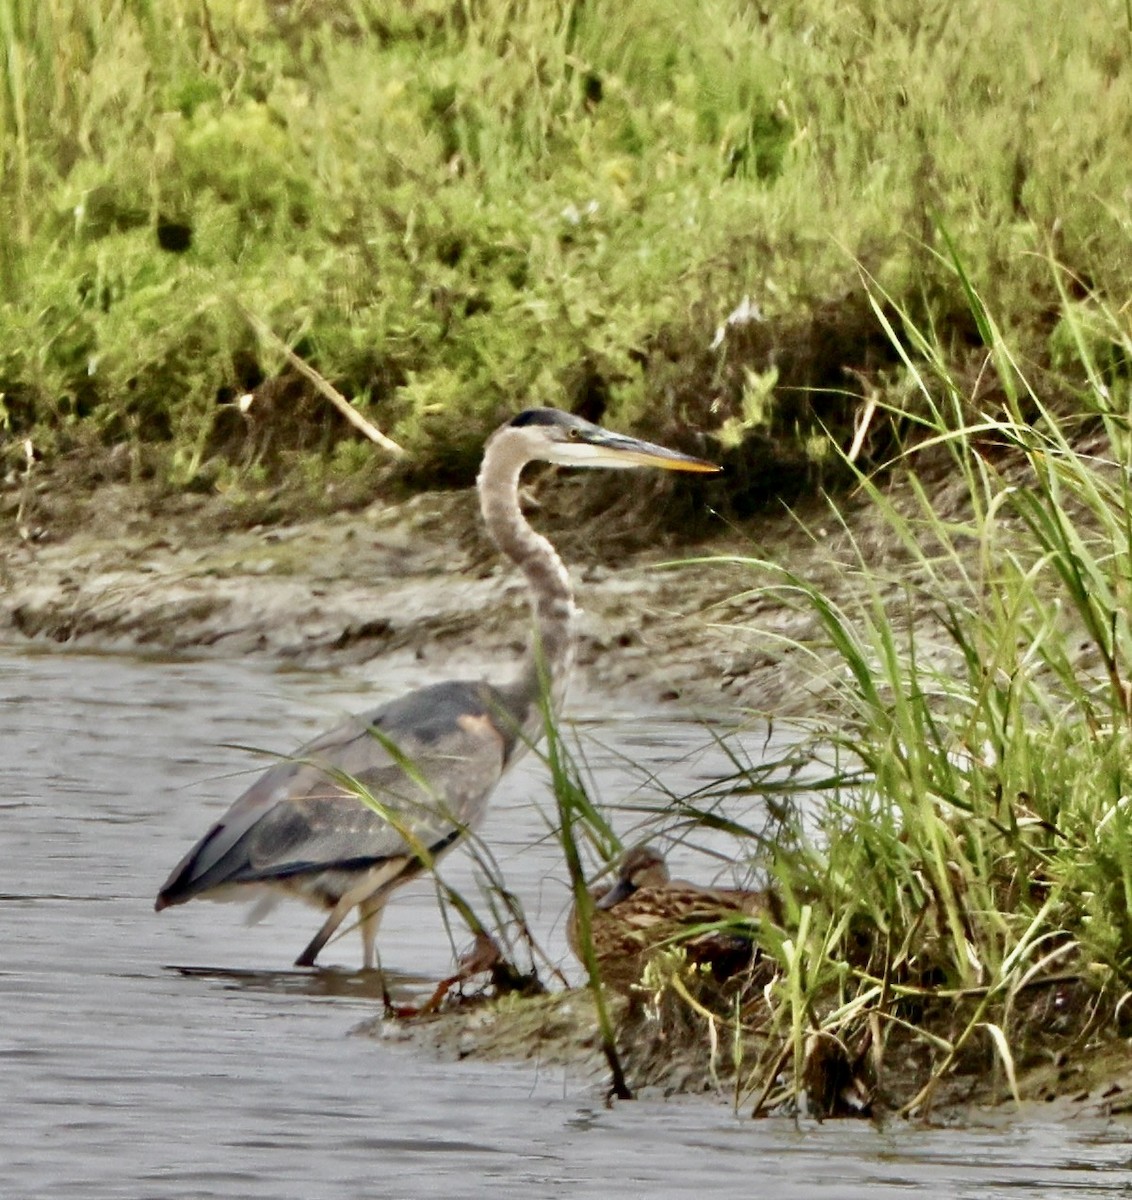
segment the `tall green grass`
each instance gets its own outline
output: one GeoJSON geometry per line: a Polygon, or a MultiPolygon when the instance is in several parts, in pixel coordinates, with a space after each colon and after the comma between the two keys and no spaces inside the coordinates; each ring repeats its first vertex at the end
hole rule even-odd
{"type": "Polygon", "coordinates": [[[957,257],[948,262],[966,295],[1002,388],[985,406],[954,375],[941,346],[871,282],[872,303],[901,354],[907,387],[918,392],[916,424],[903,460],[882,482],[861,473],[856,484],[884,534],[859,540],[847,521],[840,528],[841,561],[835,583],[821,588],[770,560],[745,560],[769,588],[811,612],[820,634],[806,646],[821,682],[821,711],[807,731],[815,758],[852,764],[852,777],[818,805],[817,832],[799,825],[778,856],[774,872],[795,903],[786,927],[764,938],[781,974],[742,1031],[753,1039],[744,1075],[750,1092],[763,1107],[815,1089],[805,1076],[820,1047],[835,1043],[845,1072],[906,1111],[925,1111],[940,1083],[956,1072],[1002,1072],[1003,1086],[1019,1094],[1021,1070],[1046,1057],[1084,1055],[1088,1040],[1117,1037],[1121,1006],[1132,990],[1132,829],[1127,788],[1132,764],[1132,616],[1132,511],[1129,492],[1132,341],[1122,314],[1065,299],[1060,332],[1089,380],[1073,420],[1051,408],[1002,334],[957,257]],[[920,1071],[885,1074],[889,1063],[920,1055],[920,1071]],[[793,1083],[783,1091],[780,1074],[792,1059],[793,1083]]]}

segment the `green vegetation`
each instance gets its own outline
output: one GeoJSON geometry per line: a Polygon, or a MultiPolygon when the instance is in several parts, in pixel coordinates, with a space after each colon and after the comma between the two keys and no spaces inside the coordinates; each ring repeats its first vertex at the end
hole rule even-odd
{"type": "Polygon", "coordinates": [[[1132,277],[1126,186],[1132,29],[1123,0],[1092,5],[790,0],[765,8],[737,3],[391,0],[0,0],[0,417],[17,467],[28,435],[41,455],[129,442],[131,469],[171,484],[226,488],[276,477],[301,457],[312,480],[364,471],[365,456],[335,453],[335,443],[356,437],[253,331],[240,306],[257,316],[409,451],[407,475],[420,483],[469,481],[484,431],[523,402],[554,402],[667,438],[689,429],[719,435],[728,453],[730,495],[738,511],[821,478],[837,463],[828,439],[847,443],[862,394],[888,389],[899,364],[863,298],[858,263],[939,342],[951,372],[973,379],[982,368],[982,343],[955,277],[936,256],[944,229],[961,244],[974,282],[1035,372],[1064,367],[1060,301],[1043,256],[1067,267],[1073,305],[1121,308],[1132,277]],[[275,376],[290,385],[258,398],[246,420],[232,401],[275,376]],[[716,332],[749,294],[762,318],[733,322],[713,350],[716,332]]]}
{"type": "Polygon", "coordinates": [[[787,762],[763,764],[667,810],[669,822],[729,829],[781,896],[782,921],[763,920],[751,933],[764,955],[749,981],[708,989],[677,955],[656,961],[644,981],[661,1020],[706,1023],[712,1048],[731,1044],[736,1096],[762,1110],[806,1094],[812,1112],[854,1111],[875,1090],[892,1106],[921,1113],[956,1076],[996,1081],[1004,1094],[1044,1096],[1082,1088],[1097,1050],[1125,1044],[1132,983],[1132,623],[1128,600],[1132,577],[1131,337],[1112,313],[1101,342],[1120,347],[1119,369],[1094,357],[1098,325],[1068,320],[1061,331],[1091,381],[1075,424],[1055,415],[1029,381],[961,269],[952,264],[1005,387],[1005,410],[968,420],[973,401],[935,343],[906,318],[890,331],[926,413],[910,463],[933,457],[961,486],[940,502],[900,463],[882,486],[862,473],[857,484],[888,533],[863,544],[846,525],[838,578],[824,590],[769,560],[744,559],[759,586],[782,592],[815,617],[819,636],[797,648],[812,661],[823,701],[787,762]],[[737,824],[738,796],[762,793],[779,818],[776,837],[737,824]]]}

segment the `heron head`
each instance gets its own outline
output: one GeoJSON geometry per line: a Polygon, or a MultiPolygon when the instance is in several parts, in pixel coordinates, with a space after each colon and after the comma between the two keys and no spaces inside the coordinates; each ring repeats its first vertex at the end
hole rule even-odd
{"type": "Polygon", "coordinates": [[[610,468],[629,468],[648,467],[687,472],[712,473],[721,470],[716,464],[658,445],[609,431],[572,414],[553,408],[537,408],[521,412],[504,428],[520,432],[531,458],[567,466],[610,468]]]}
{"type": "Polygon", "coordinates": [[[639,845],[628,850],[621,861],[617,879],[613,885],[597,902],[596,908],[608,910],[643,888],[654,888],[668,884],[670,877],[664,857],[656,848],[648,845],[639,845]]]}

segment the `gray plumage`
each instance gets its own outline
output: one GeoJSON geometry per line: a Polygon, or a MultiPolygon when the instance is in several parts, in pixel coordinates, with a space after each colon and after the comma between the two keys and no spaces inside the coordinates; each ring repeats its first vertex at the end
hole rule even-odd
{"type": "Polygon", "coordinates": [[[489,438],[478,482],[484,520],[495,544],[525,572],[534,607],[535,635],[515,682],[504,687],[460,681],[428,686],[352,719],[311,742],[261,776],[176,866],[157,896],[158,911],[199,896],[220,899],[264,888],[288,893],[330,910],[322,926],[295,963],[310,966],[352,908],[359,911],[366,967],[373,966],[379,915],[391,891],[433,863],[482,821],[490,794],[504,771],[540,734],[539,700],[545,680],[554,705],[560,704],[573,657],[573,597],[566,571],[550,543],[531,529],[518,508],[518,482],[523,466],[536,459],[571,465],[653,466],[692,471],[715,471],[713,464],[606,431],[556,409],[523,412],[489,438]]]}

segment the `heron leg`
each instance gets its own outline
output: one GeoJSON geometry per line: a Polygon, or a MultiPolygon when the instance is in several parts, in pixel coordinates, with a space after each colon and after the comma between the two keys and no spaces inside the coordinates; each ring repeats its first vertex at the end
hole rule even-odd
{"type": "Polygon", "coordinates": [[[343,920],[352,904],[343,904],[350,894],[346,895],[334,907],[318,932],[296,959],[294,965],[298,967],[309,967],[314,966],[318,955],[343,920]]]}
{"type": "Polygon", "coordinates": [[[359,906],[360,920],[360,930],[363,942],[363,966],[366,970],[376,968],[376,957],[375,944],[385,901],[385,896],[376,896],[359,906]]]}
{"type": "MultiPolygon", "coordinates": [[[[318,955],[333,935],[352,908],[364,905],[361,910],[363,937],[367,937],[366,931],[372,916],[379,914],[384,898],[382,894],[392,880],[402,873],[406,860],[393,860],[382,864],[381,868],[366,875],[362,881],[344,893],[333,907],[319,931],[295,961],[294,966],[305,967],[313,966],[318,955]]],[[[372,952],[372,942],[367,942],[367,960],[372,952]]],[[[373,922],[373,935],[375,938],[377,926],[373,922]]]]}
{"type": "Polygon", "coordinates": [[[295,966],[304,967],[314,966],[317,956],[338,928],[351,909],[366,899],[372,892],[375,886],[373,882],[367,879],[364,884],[350,890],[343,894],[334,906],[318,932],[295,961],[295,966]]]}

